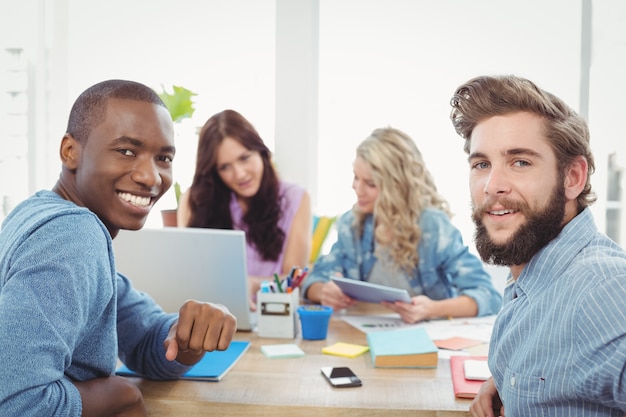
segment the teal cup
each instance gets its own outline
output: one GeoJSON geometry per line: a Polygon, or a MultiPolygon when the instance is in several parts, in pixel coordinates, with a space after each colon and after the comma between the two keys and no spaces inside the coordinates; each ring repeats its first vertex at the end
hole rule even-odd
{"type": "Polygon", "coordinates": [[[300,319],[302,332],[302,338],[308,340],[321,340],[326,339],[329,323],[333,310],[331,307],[319,305],[304,305],[297,308],[298,315],[300,319]]]}

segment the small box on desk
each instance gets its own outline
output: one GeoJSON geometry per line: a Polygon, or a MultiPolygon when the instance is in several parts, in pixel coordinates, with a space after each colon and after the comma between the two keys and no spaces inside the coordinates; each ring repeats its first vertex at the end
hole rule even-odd
{"type": "Polygon", "coordinates": [[[297,334],[296,311],[299,305],[299,288],[295,288],[291,293],[271,293],[257,292],[258,319],[257,332],[260,337],[277,338],[295,338],[297,334]]]}

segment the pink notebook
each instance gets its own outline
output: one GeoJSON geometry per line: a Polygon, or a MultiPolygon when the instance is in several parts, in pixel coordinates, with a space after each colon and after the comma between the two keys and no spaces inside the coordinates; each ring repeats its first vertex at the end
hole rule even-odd
{"type": "Polygon", "coordinates": [[[487,360],[487,357],[483,356],[466,356],[454,355],[450,357],[451,374],[454,392],[456,398],[460,398],[473,399],[476,395],[480,387],[484,381],[476,380],[469,380],[465,378],[464,363],[467,360],[487,360]]]}

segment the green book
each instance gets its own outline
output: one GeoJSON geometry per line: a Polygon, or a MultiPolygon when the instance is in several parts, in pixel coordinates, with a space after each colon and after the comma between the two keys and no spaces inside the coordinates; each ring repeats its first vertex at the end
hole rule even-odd
{"type": "Polygon", "coordinates": [[[424,328],[419,327],[404,329],[398,329],[383,331],[367,332],[367,339],[370,350],[372,361],[375,367],[400,367],[423,368],[433,368],[437,367],[438,361],[438,349],[424,328]]]}

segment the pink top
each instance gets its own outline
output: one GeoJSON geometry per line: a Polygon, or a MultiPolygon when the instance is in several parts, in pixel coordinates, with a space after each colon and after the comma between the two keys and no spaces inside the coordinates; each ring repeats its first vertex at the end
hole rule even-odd
{"type": "MultiPolygon", "coordinates": [[[[271,276],[275,273],[281,274],[285,251],[289,233],[293,219],[300,205],[305,190],[302,186],[281,181],[279,190],[280,206],[282,214],[277,225],[285,232],[285,239],[282,250],[277,260],[273,261],[269,260],[263,260],[254,246],[247,242],[247,266],[248,274],[254,276],[271,276]]],[[[234,229],[247,231],[242,224],[243,213],[241,207],[237,201],[235,193],[231,194],[230,208],[234,229]]]]}

